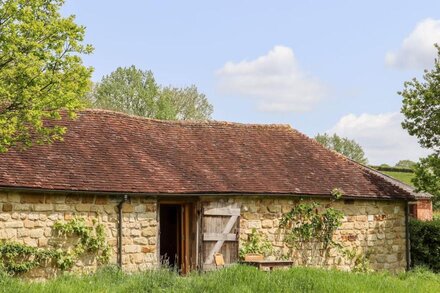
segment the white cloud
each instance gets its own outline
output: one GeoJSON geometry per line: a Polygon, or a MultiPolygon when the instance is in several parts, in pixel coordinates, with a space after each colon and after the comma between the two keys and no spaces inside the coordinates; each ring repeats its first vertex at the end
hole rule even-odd
{"type": "Polygon", "coordinates": [[[305,73],[300,69],[292,49],[284,46],[276,46],[265,55],[250,61],[245,60],[237,63],[232,62],[228,62],[220,69],[216,73],[219,80],[219,84],[220,90],[226,93],[255,99],[257,101],[258,109],[262,111],[279,112],[300,112],[309,110],[325,95],[326,89],[319,81],[305,73]]]}
{"type": "Polygon", "coordinates": [[[327,133],[335,133],[341,136],[353,139],[362,146],[368,159],[370,164],[379,164],[386,163],[392,165],[403,159],[408,159],[416,161],[421,157],[428,155],[429,151],[421,148],[417,142],[416,138],[409,135],[401,126],[403,119],[403,115],[399,113],[385,113],[376,115],[366,114],[362,114],[358,116],[351,114],[342,117],[333,128],[327,131],[327,133]]]}
{"type": "Polygon", "coordinates": [[[424,69],[432,67],[436,53],[437,52],[434,46],[434,43],[440,43],[440,20],[428,18],[418,23],[413,31],[404,39],[400,48],[396,51],[386,53],[385,62],[388,66],[400,69],[424,69]]]}

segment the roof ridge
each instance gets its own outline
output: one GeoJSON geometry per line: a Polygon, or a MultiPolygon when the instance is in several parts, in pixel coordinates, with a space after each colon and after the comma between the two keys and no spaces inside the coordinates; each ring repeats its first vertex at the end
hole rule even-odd
{"type": "Polygon", "coordinates": [[[143,120],[155,122],[165,124],[184,125],[207,126],[215,125],[236,126],[245,127],[264,128],[268,128],[283,129],[281,128],[293,129],[290,124],[274,123],[270,123],[266,124],[262,123],[244,123],[227,121],[217,120],[163,120],[161,119],[144,117],[136,115],[112,110],[92,108],[88,108],[78,112],[79,114],[87,112],[92,113],[104,113],[117,115],[135,119],[139,120],[143,120]]]}

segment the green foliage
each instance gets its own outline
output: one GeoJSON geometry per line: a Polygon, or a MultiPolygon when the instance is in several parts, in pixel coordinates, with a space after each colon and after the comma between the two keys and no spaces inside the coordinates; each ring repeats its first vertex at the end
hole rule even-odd
{"type": "Polygon", "coordinates": [[[33,247],[20,243],[4,241],[0,243],[0,271],[4,271],[11,275],[15,275],[27,272],[37,267],[54,264],[61,270],[67,270],[71,268],[79,258],[86,253],[91,253],[96,255],[99,264],[104,264],[108,263],[110,255],[110,249],[105,240],[104,225],[94,223],[93,227],[87,227],[83,218],[75,218],[67,223],[58,222],[54,224],[54,228],[61,236],[70,237],[78,237],[78,240],[73,249],[63,250],[61,247],[57,248],[49,248],[45,249],[33,247]]]}
{"type": "Polygon", "coordinates": [[[415,166],[416,162],[409,160],[401,160],[397,163],[396,163],[395,167],[400,168],[411,169],[415,166]]]}
{"type": "Polygon", "coordinates": [[[355,249],[346,249],[342,250],[344,256],[348,258],[351,261],[352,265],[352,270],[350,271],[357,273],[370,273],[374,271],[370,268],[370,257],[372,253],[372,251],[368,251],[364,253],[359,254],[355,249]]]}
{"type": "Polygon", "coordinates": [[[211,115],[213,112],[213,106],[209,102],[204,94],[198,92],[197,86],[193,85],[192,86],[183,88],[168,87],[162,88],[160,95],[162,99],[168,100],[171,105],[171,109],[173,109],[173,116],[170,116],[170,119],[175,120],[207,120],[211,119],[211,115]]]}
{"type": "Polygon", "coordinates": [[[239,253],[240,259],[244,259],[245,255],[251,253],[256,254],[260,254],[266,256],[270,255],[273,251],[273,248],[271,242],[264,238],[262,236],[255,228],[253,228],[251,233],[248,238],[248,240],[243,243],[240,249],[239,253]]]}
{"type": "Polygon", "coordinates": [[[73,16],[62,17],[59,12],[64,0],[5,0],[0,2],[0,152],[7,151],[12,145],[18,145],[26,147],[36,143],[46,143],[61,139],[66,129],[55,123],[46,123],[47,121],[60,119],[61,110],[65,110],[70,117],[75,117],[75,111],[81,108],[83,104],[82,100],[90,89],[90,79],[92,70],[83,66],[80,55],[92,53],[92,46],[82,44],[84,38],[85,28],[76,24],[73,16]]]}
{"type": "Polygon", "coordinates": [[[162,106],[157,100],[159,95],[159,88],[151,71],[143,71],[138,69],[134,66],[127,68],[119,67],[109,75],[103,77],[100,83],[96,84],[92,93],[91,100],[93,105],[98,108],[120,111],[135,115],[147,117],[157,117],[158,108],[162,106]]]}
{"type": "Polygon", "coordinates": [[[415,173],[414,172],[410,173],[408,172],[390,171],[380,171],[383,173],[400,181],[404,183],[412,186],[414,185],[412,181],[415,177],[415,173]]]}
{"type": "Polygon", "coordinates": [[[47,262],[58,255],[55,251],[51,250],[45,250],[33,247],[28,246],[20,243],[12,242],[6,242],[4,241],[0,243],[0,265],[1,269],[9,274],[13,275],[22,273],[26,272],[47,262]]]}
{"type": "Polygon", "coordinates": [[[276,270],[269,273],[260,271],[253,267],[238,265],[211,272],[200,274],[196,273],[185,276],[181,276],[177,273],[166,270],[149,271],[141,273],[124,273],[119,270],[113,269],[100,270],[94,274],[88,274],[79,276],[69,275],[45,282],[27,282],[12,278],[0,278],[0,292],[28,293],[65,292],[165,292],[337,292],[367,292],[440,292],[440,275],[421,269],[396,275],[385,273],[352,273],[333,270],[297,267],[287,270],[276,270]]]}
{"type": "Polygon", "coordinates": [[[439,211],[440,207],[440,155],[436,154],[433,154],[425,158],[422,158],[416,165],[414,169],[415,171],[415,178],[412,179],[412,181],[417,190],[422,191],[426,191],[434,196],[433,201],[433,208],[439,211]]]}
{"type": "Polygon", "coordinates": [[[404,90],[398,93],[403,97],[403,103],[401,111],[406,117],[402,125],[410,134],[417,137],[419,142],[423,147],[432,149],[439,154],[440,150],[440,64],[440,47],[436,44],[435,46],[438,51],[438,56],[435,60],[434,67],[431,71],[426,70],[423,77],[424,81],[420,82],[415,78],[404,83],[404,90]]]}
{"type": "Polygon", "coordinates": [[[343,190],[339,188],[335,188],[331,191],[331,195],[332,195],[334,199],[338,200],[341,199],[344,194],[343,190]]]}
{"type": "Polygon", "coordinates": [[[392,167],[386,164],[383,164],[379,166],[370,165],[370,167],[380,171],[400,172],[410,173],[414,173],[413,167],[411,168],[396,167],[392,167]]]}
{"type": "Polygon", "coordinates": [[[411,162],[413,161],[406,160],[402,161],[401,160],[395,167],[391,167],[385,164],[386,166],[383,165],[379,166],[370,166],[370,167],[375,169],[406,184],[413,186],[414,186],[413,182],[412,181],[415,176],[414,170],[415,166],[415,165],[408,168],[411,164],[410,163],[406,163],[404,161],[408,161],[411,162]],[[405,167],[398,167],[398,165],[403,166],[405,167]],[[401,162],[405,163],[399,164],[401,162]]]}
{"type": "Polygon", "coordinates": [[[110,256],[110,248],[107,243],[104,227],[102,224],[97,224],[95,220],[92,227],[87,226],[83,218],[75,218],[65,223],[57,222],[54,225],[54,229],[61,235],[67,237],[77,237],[79,238],[73,249],[61,260],[59,260],[59,264],[62,269],[67,269],[71,267],[82,254],[86,253],[92,253],[96,255],[99,264],[104,264],[108,263],[110,256]]]}
{"type": "Polygon", "coordinates": [[[412,219],[409,226],[410,230],[411,258],[412,266],[425,266],[436,272],[440,272],[440,220],[426,221],[421,221],[412,219]]]}
{"type": "Polygon", "coordinates": [[[334,232],[342,225],[341,221],[344,215],[341,211],[328,207],[321,209],[319,203],[315,202],[309,202],[305,203],[301,203],[295,206],[288,212],[283,215],[280,221],[280,227],[284,232],[284,241],[294,254],[294,249],[302,254],[301,260],[303,265],[317,264],[317,262],[324,260],[330,247],[339,247],[339,244],[333,241],[334,232]]]}
{"type": "Polygon", "coordinates": [[[109,75],[104,77],[95,87],[89,98],[94,107],[124,112],[129,114],[146,117],[167,120],[208,120],[213,112],[213,108],[206,98],[204,94],[199,93],[195,86],[183,88],[162,87],[157,84],[151,71],[143,71],[133,66],[126,68],[119,67],[109,75]]]}
{"type": "Polygon", "coordinates": [[[331,136],[327,134],[318,134],[314,139],[327,148],[335,151],[359,163],[367,165],[368,161],[362,148],[356,141],[347,138],[343,138],[335,134],[331,136]]]}
{"type": "Polygon", "coordinates": [[[287,213],[283,214],[280,223],[280,227],[286,230],[285,242],[289,245],[298,247],[307,242],[316,241],[321,243],[323,249],[327,249],[330,245],[335,244],[333,241],[333,234],[341,224],[341,221],[344,215],[341,211],[328,207],[324,209],[320,209],[320,204],[316,202],[310,202],[308,203],[302,203],[295,206],[287,213]]]}
{"type": "Polygon", "coordinates": [[[418,190],[429,192],[435,196],[434,205],[435,208],[440,208],[440,111],[440,48],[436,43],[435,46],[438,51],[438,55],[434,62],[434,67],[431,71],[425,70],[422,83],[415,78],[404,83],[404,90],[398,93],[403,97],[403,103],[401,111],[405,116],[405,120],[402,124],[403,128],[407,129],[410,135],[416,136],[421,146],[431,149],[435,152],[426,158],[421,159],[415,167],[416,178],[412,181],[418,190]]]}

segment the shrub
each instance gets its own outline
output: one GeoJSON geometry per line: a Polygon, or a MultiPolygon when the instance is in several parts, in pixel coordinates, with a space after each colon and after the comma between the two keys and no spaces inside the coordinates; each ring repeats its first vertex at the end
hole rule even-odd
{"type": "Polygon", "coordinates": [[[440,220],[426,221],[413,220],[410,221],[410,226],[411,260],[412,266],[422,266],[427,267],[436,272],[440,272],[440,220]]]}
{"type": "Polygon", "coordinates": [[[253,228],[251,233],[249,236],[248,240],[244,242],[241,248],[240,247],[239,255],[241,259],[244,259],[245,255],[249,253],[261,254],[265,256],[269,255],[273,252],[273,248],[271,242],[266,239],[261,235],[257,232],[255,228],[253,228]]]}

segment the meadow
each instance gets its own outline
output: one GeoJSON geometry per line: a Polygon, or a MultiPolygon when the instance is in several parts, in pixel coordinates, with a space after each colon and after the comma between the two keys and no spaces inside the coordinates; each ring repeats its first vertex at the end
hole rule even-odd
{"type": "Polygon", "coordinates": [[[381,172],[390,176],[409,185],[413,186],[413,184],[411,181],[414,177],[414,173],[403,172],[393,171],[381,171],[381,172]]]}
{"type": "Polygon", "coordinates": [[[173,272],[165,270],[144,272],[129,275],[114,268],[103,269],[93,274],[80,276],[66,275],[44,282],[30,282],[4,276],[0,280],[0,292],[54,292],[85,292],[89,293],[96,292],[342,292],[346,293],[351,292],[440,292],[440,275],[421,269],[417,269],[411,272],[394,275],[387,273],[354,273],[320,269],[306,268],[294,268],[287,270],[279,270],[271,272],[263,272],[248,266],[238,265],[212,272],[200,274],[196,273],[183,277],[173,272]]]}

